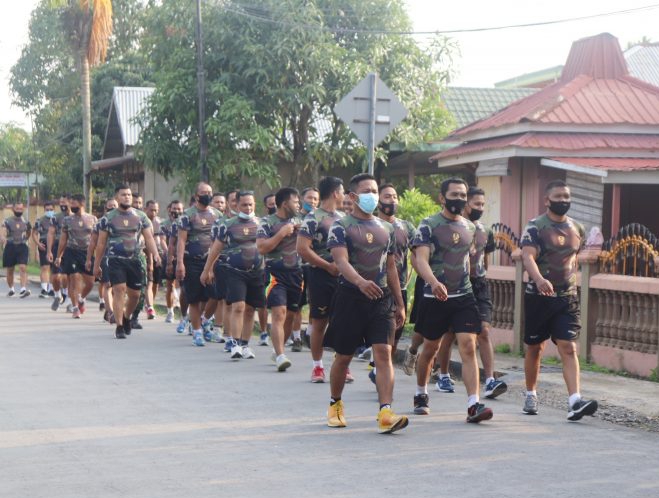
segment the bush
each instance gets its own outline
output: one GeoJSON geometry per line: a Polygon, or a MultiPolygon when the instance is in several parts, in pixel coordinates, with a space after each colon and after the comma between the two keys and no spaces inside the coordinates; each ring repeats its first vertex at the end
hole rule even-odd
{"type": "Polygon", "coordinates": [[[404,192],[400,198],[397,216],[401,218],[409,221],[413,223],[415,227],[425,218],[434,214],[439,210],[440,206],[428,195],[421,192],[418,189],[414,188],[404,192]]]}

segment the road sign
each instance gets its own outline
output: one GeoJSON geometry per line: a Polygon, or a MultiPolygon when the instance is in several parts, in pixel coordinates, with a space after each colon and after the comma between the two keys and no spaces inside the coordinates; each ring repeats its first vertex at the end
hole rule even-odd
{"type": "Polygon", "coordinates": [[[9,171],[0,171],[0,187],[25,187],[27,184],[27,175],[25,172],[9,171]]]}
{"type": "Polygon", "coordinates": [[[356,136],[368,147],[368,171],[373,175],[374,149],[407,115],[407,110],[396,96],[379,78],[376,73],[371,73],[359,83],[340,101],[336,105],[334,109],[335,114],[346,123],[356,136]]]}

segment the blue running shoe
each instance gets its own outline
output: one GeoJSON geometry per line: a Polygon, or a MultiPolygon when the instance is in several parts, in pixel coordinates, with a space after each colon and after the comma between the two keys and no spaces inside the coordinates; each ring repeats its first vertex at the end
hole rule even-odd
{"type": "Polygon", "coordinates": [[[205,345],[205,343],[202,332],[198,331],[193,333],[193,345],[200,347],[206,346],[205,345]]]}
{"type": "Polygon", "coordinates": [[[376,384],[376,373],[374,369],[373,369],[368,372],[368,376],[372,383],[375,384],[376,384]]]}
{"type": "Polygon", "coordinates": [[[228,338],[225,343],[224,352],[229,353],[230,353],[233,347],[237,345],[237,341],[236,341],[232,338],[228,338]]]}
{"type": "Polygon", "coordinates": [[[444,378],[440,378],[438,382],[436,383],[436,387],[439,392],[450,393],[454,393],[454,388],[450,378],[448,377],[442,377],[444,378]]]}
{"type": "Polygon", "coordinates": [[[186,318],[182,318],[179,323],[176,329],[176,332],[180,334],[183,334],[185,331],[187,327],[189,322],[186,318]]]}

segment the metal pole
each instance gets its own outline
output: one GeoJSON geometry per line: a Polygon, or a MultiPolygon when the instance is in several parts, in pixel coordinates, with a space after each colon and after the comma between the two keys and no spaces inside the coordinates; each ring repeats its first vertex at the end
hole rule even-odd
{"type": "Polygon", "coordinates": [[[204,124],[205,122],[205,76],[203,58],[203,38],[202,25],[201,0],[196,0],[196,7],[197,11],[196,20],[196,38],[197,60],[198,103],[198,128],[200,151],[199,157],[200,167],[200,179],[205,182],[209,182],[209,174],[207,160],[208,147],[204,124]]]}
{"type": "Polygon", "coordinates": [[[374,174],[374,161],[375,139],[376,113],[376,106],[377,98],[376,91],[377,73],[372,73],[369,75],[370,79],[370,99],[369,128],[368,145],[367,143],[368,151],[368,173],[372,175],[374,174]]]}

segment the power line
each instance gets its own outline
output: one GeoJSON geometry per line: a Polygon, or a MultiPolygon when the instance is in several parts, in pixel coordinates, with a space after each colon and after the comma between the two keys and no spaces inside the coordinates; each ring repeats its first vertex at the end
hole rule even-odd
{"type": "Polygon", "coordinates": [[[353,34],[396,35],[424,36],[442,34],[452,34],[482,32],[543,26],[559,24],[605,17],[621,15],[659,8],[659,4],[652,4],[640,7],[587,15],[543,21],[528,23],[472,28],[426,31],[369,30],[326,26],[319,24],[299,23],[281,19],[275,19],[265,14],[264,8],[234,3],[220,6],[226,11],[247,18],[262,22],[288,27],[327,31],[332,33],[353,34]],[[253,13],[258,10],[263,11],[263,15],[253,13]]]}

